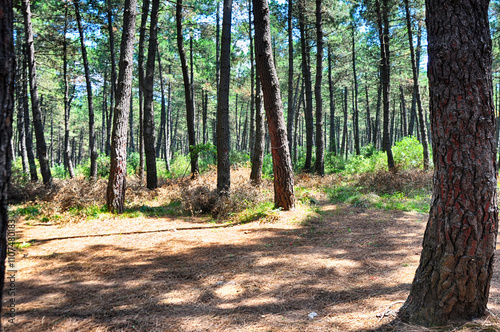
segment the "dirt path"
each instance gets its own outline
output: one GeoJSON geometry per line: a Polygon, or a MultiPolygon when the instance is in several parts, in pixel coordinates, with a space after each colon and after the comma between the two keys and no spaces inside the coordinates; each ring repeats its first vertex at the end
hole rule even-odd
{"type": "MultiPolygon", "coordinates": [[[[303,331],[363,331],[377,328],[391,321],[393,317],[378,318],[377,314],[382,313],[393,303],[392,310],[402,305],[394,302],[405,299],[418,262],[426,216],[421,214],[362,209],[324,205],[319,216],[304,221],[292,212],[282,213],[276,221],[263,223],[256,222],[230,227],[224,224],[213,224],[202,218],[168,219],[121,219],[97,220],[61,226],[31,226],[19,221],[18,229],[25,240],[38,239],[18,256],[19,266],[16,282],[16,316],[14,325],[7,323],[7,331],[303,331]]],[[[500,273],[497,263],[489,307],[495,315],[500,314],[500,273]]]]}

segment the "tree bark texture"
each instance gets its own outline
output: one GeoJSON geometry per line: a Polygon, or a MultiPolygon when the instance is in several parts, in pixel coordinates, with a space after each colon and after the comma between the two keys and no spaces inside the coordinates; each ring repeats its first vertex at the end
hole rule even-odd
{"type": "Polygon", "coordinates": [[[230,162],[229,158],[230,142],[229,102],[230,74],[230,60],[231,30],[232,0],[224,0],[222,32],[221,41],[221,54],[220,81],[218,95],[217,120],[217,191],[218,195],[228,195],[230,191],[230,162]]]}
{"type": "Polygon", "coordinates": [[[127,140],[128,122],[130,97],[132,85],[133,61],[133,56],[135,29],[136,12],[137,0],[125,0],[124,14],[123,19],[123,31],[120,49],[120,54],[119,73],[113,122],[113,129],[111,146],[110,171],[107,190],[107,204],[108,210],[117,213],[122,213],[124,208],[127,168],[127,140]]]}
{"type": "MultiPolygon", "coordinates": [[[[5,262],[7,251],[7,231],[9,226],[8,213],[8,192],[11,173],[12,150],[9,147],[11,142],[14,105],[14,92],[15,70],[16,66],[15,57],[13,33],[14,35],[12,0],[0,0],[0,59],[3,59],[0,63],[0,290],[3,290],[5,282],[5,273],[6,271],[5,262]]],[[[2,308],[3,296],[0,293],[0,312],[2,308]]],[[[0,330],[3,330],[2,324],[0,320],[0,330]]]]}
{"type": "Polygon", "coordinates": [[[30,0],[23,0],[22,2],[24,19],[26,44],[27,44],[27,51],[29,75],[30,92],[32,108],[34,128],[35,132],[38,157],[43,181],[44,185],[52,185],[52,179],[49,162],[47,155],[47,148],[45,140],[42,116],[38,94],[36,67],[33,33],[31,19],[30,0]]]}
{"type": "Polygon", "coordinates": [[[488,0],[477,1],[463,0],[452,2],[441,0],[426,0],[429,63],[428,67],[434,172],[434,192],[419,265],[408,297],[399,314],[403,321],[429,326],[456,323],[485,315],[489,292],[498,223],[496,165],[496,147],[494,143],[495,120],[492,95],[491,56],[492,47],[488,19],[488,0]]]}
{"type": "Polygon", "coordinates": [[[256,60],[257,68],[261,81],[269,133],[271,144],[271,149],[273,165],[275,200],[275,207],[287,210],[293,209],[295,204],[293,170],[288,146],[287,135],[279,86],[278,76],[274,64],[272,53],[270,27],[269,8],[266,0],[253,0],[254,9],[255,31],[256,60]]]}
{"type": "Polygon", "coordinates": [[[144,144],[146,163],[146,185],[148,189],[155,189],[158,185],[156,163],[155,140],[155,120],[153,100],[154,76],[157,45],[157,29],[159,5],[159,0],[153,0],[152,5],[150,23],[150,32],[149,37],[148,56],[146,66],[146,74],[143,81],[144,103],[144,118],[143,122],[144,128],[144,144]]]}
{"type": "Polygon", "coordinates": [[[184,46],[184,39],[182,29],[182,23],[183,17],[182,13],[183,7],[182,0],[178,0],[176,8],[177,45],[181,62],[181,67],[183,76],[185,96],[188,136],[191,165],[191,178],[195,178],[199,174],[198,165],[198,155],[195,151],[196,142],[195,119],[195,114],[193,90],[191,87],[191,82],[188,69],[186,54],[184,46]]]}

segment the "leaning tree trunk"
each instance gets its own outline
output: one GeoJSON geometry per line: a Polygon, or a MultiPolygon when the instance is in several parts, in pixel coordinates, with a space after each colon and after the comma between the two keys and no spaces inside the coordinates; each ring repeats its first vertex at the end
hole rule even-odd
{"type": "Polygon", "coordinates": [[[253,0],[255,28],[256,62],[261,81],[269,133],[271,144],[271,149],[273,164],[275,203],[275,207],[287,210],[293,209],[295,205],[293,172],[290,154],[288,148],[286,126],[284,118],[278,78],[272,54],[270,26],[269,8],[266,0],[253,0]]]}
{"type": "Polygon", "coordinates": [[[195,119],[194,98],[190,80],[185,50],[184,47],[184,39],[182,29],[182,23],[183,17],[182,13],[183,7],[182,0],[177,0],[176,9],[177,43],[183,76],[185,96],[188,136],[191,165],[191,179],[196,178],[199,172],[198,165],[198,155],[195,150],[196,142],[195,119]]]}
{"type": "Polygon", "coordinates": [[[79,5],[79,0],[74,1],[75,11],[80,39],[82,55],[84,67],[86,81],[87,99],[88,103],[89,125],[89,139],[90,161],[90,173],[89,178],[93,181],[97,181],[97,159],[98,155],[95,140],[94,108],[93,105],[92,84],[86,48],[85,44],[84,33],[81,21],[79,5]]]}
{"type": "Polygon", "coordinates": [[[230,139],[229,106],[230,68],[231,23],[232,7],[232,0],[224,0],[222,32],[221,39],[221,56],[220,81],[218,95],[217,118],[217,191],[218,195],[228,195],[230,190],[230,163],[229,159],[230,139]]]}
{"type": "Polygon", "coordinates": [[[136,12],[137,0],[125,0],[125,4],[123,22],[123,31],[120,52],[119,74],[116,95],[116,102],[114,110],[112,139],[111,146],[110,170],[107,191],[107,206],[108,210],[116,213],[122,213],[124,209],[125,191],[126,187],[127,161],[127,137],[130,96],[132,87],[133,57],[136,12]]]}
{"type": "Polygon", "coordinates": [[[47,148],[44,135],[44,131],[42,119],[42,114],[38,97],[38,93],[36,67],[33,34],[31,19],[30,0],[23,0],[22,2],[24,18],[25,31],[25,35],[27,46],[30,91],[33,117],[34,127],[36,138],[38,157],[44,185],[52,185],[52,179],[49,162],[47,155],[47,148]]]}
{"type": "Polygon", "coordinates": [[[467,0],[452,2],[441,0],[427,0],[428,68],[433,155],[435,169],[433,197],[420,260],[409,296],[399,313],[402,321],[429,326],[453,324],[485,315],[493,269],[494,254],[498,224],[496,160],[496,148],[494,139],[495,119],[492,95],[492,47],[488,19],[488,0],[477,1],[467,0]]]}
{"type": "MultiPolygon", "coordinates": [[[[0,76],[0,291],[3,290],[5,282],[5,271],[6,273],[5,261],[7,254],[7,242],[9,242],[9,248],[14,246],[15,235],[7,237],[7,230],[12,230],[10,225],[14,226],[13,221],[9,226],[8,211],[8,191],[11,172],[11,164],[12,158],[11,149],[7,148],[11,144],[14,103],[14,87],[16,62],[15,59],[13,32],[13,19],[14,15],[11,0],[0,0],[0,42],[0,76]]],[[[2,308],[3,297],[0,293],[0,312],[2,308]]],[[[0,330],[4,330],[0,321],[0,330]]]]}
{"type": "Polygon", "coordinates": [[[323,58],[323,41],[322,18],[322,0],[316,0],[316,19],[317,41],[316,79],[315,86],[316,112],[316,153],[315,170],[320,176],[324,176],[324,150],[323,121],[322,93],[321,89],[323,68],[322,64],[323,58]]]}
{"type": "Polygon", "coordinates": [[[154,74],[157,45],[157,29],[159,5],[159,0],[152,0],[152,6],[150,24],[150,29],[148,55],[146,67],[146,74],[143,81],[144,101],[144,118],[143,122],[144,128],[144,143],[146,162],[146,185],[148,189],[155,189],[158,185],[156,163],[155,140],[155,120],[153,102],[154,74]]]}

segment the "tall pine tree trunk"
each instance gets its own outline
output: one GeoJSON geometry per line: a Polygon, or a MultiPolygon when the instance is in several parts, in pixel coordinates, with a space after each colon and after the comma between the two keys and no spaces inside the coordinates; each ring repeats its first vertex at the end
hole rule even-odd
{"type": "Polygon", "coordinates": [[[358,82],[356,68],[356,62],[355,39],[355,35],[356,27],[354,23],[354,18],[352,18],[353,22],[352,23],[352,65],[353,69],[354,89],[354,101],[353,106],[354,110],[353,117],[353,127],[354,143],[356,155],[360,155],[359,119],[358,98],[359,94],[358,93],[358,82]]]}
{"type": "MultiPolygon", "coordinates": [[[[0,290],[4,289],[6,269],[5,262],[7,254],[7,242],[11,242],[11,236],[7,237],[7,229],[12,230],[11,227],[15,225],[14,221],[9,222],[8,209],[8,193],[11,174],[11,162],[13,158],[11,151],[8,147],[11,142],[14,105],[14,90],[16,62],[14,48],[14,31],[13,20],[14,16],[11,0],[1,0],[0,5],[0,59],[2,59],[0,63],[0,290]]],[[[2,311],[3,295],[0,293],[0,311],[2,311]]],[[[0,321],[0,330],[4,330],[0,321]]]]}
{"type": "Polygon", "coordinates": [[[126,150],[130,96],[132,88],[133,56],[136,12],[137,0],[125,0],[125,4],[123,22],[123,31],[120,50],[120,54],[119,73],[113,121],[113,129],[111,147],[110,170],[107,191],[107,204],[108,210],[117,213],[122,213],[124,209],[125,192],[126,188],[127,160],[127,152],[126,150]]]}
{"type": "Polygon", "coordinates": [[[148,189],[155,189],[158,185],[156,163],[155,140],[155,121],[153,101],[154,76],[157,45],[157,29],[159,5],[159,0],[152,0],[152,6],[150,22],[150,28],[148,54],[146,69],[146,74],[143,81],[144,103],[144,118],[143,122],[144,128],[144,146],[146,162],[146,184],[148,189]]]}
{"type": "MultiPolygon", "coordinates": [[[[107,4],[107,23],[109,38],[110,55],[111,67],[111,81],[110,102],[111,108],[112,110],[115,104],[116,88],[116,68],[114,40],[114,29],[113,24],[112,5],[111,0],[108,0],[106,6],[107,4]]],[[[111,110],[109,116],[107,120],[107,125],[106,150],[106,155],[109,155],[111,127],[113,113],[111,110]]]]}
{"type": "Polygon", "coordinates": [[[177,45],[181,62],[181,67],[183,76],[186,107],[187,126],[188,132],[189,147],[191,166],[191,178],[194,179],[199,174],[198,163],[198,155],[195,150],[196,143],[195,120],[195,112],[193,90],[191,87],[191,81],[189,75],[186,54],[184,47],[184,40],[182,28],[182,23],[183,17],[182,13],[183,7],[182,0],[178,0],[176,8],[177,45]]]}
{"type": "Polygon", "coordinates": [[[49,162],[47,156],[47,148],[44,135],[44,131],[42,119],[42,113],[38,96],[36,65],[31,17],[30,0],[22,0],[24,18],[26,45],[27,43],[27,51],[29,75],[30,90],[34,128],[36,137],[37,151],[43,182],[44,184],[49,186],[52,185],[52,179],[49,162]]]}
{"type": "Polygon", "coordinates": [[[390,130],[390,64],[389,41],[389,21],[388,16],[389,6],[388,1],[390,0],[376,0],[377,18],[381,51],[381,60],[380,73],[383,101],[383,150],[386,152],[388,161],[388,167],[389,171],[394,172],[396,171],[391,145],[390,130]],[[380,5],[380,1],[382,1],[382,9],[380,5]]]}
{"type": "Polygon", "coordinates": [[[428,68],[433,155],[435,168],[433,198],[423,242],[423,249],[409,296],[399,313],[402,321],[428,326],[441,326],[459,323],[486,315],[498,226],[496,155],[497,149],[494,142],[495,122],[492,88],[492,48],[488,16],[488,0],[475,1],[467,0],[452,2],[440,0],[426,0],[429,61],[428,68]],[[462,67],[457,66],[457,61],[467,65],[467,76],[462,67]]]}
{"type": "Polygon", "coordinates": [[[316,79],[315,86],[316,112],[316,153],[315,170],[320,176],[324,176],[324,149],[323,122],[322,89],[321,89],[323,69],[323,41],[322,18],[322,0],[316,0],[316,19],[317,41],[316,79]]]}
{"type": "Polygon", "coordinates": [[[230,141],[229,106],[230,68],[231,27],[232,5],[232,0],[224,0],[222,32],[221,41],[221,59],[220,82],[218,94],[217,121],[217,192],[219,196],[224,195],[228,195],[230,191],[230,163],[229,159],[230,141]]]}
{"type": "Polygon", "coordinates": [[[65,12],[65,18],[63,48],[63,64],[64,86],[64,152],[64,165],[66,170],[71,178],[75,177],[75,173],[73,168],[73,164],[71,159],[70,142],[70,131],[69,127],[70,123],[70,116],[71,102],[72,98],[70,98],[69,93],[68,71],[67,50],[67,40],[66,36],[68,27],[68,8],[66,5],[65,12]]]}
{"type": "Polygon", "coordinates": [[[145,152],[144,145],[144,95],[143,82],[145,79],[145,72],[144,68],[145,56],[145,46],[147,25],[148,13],[149,15],[150,0],[143,0],[139,36],[138,56],[139,92],[139,133],[138,137],[139,143],[139,175],[141,182],[144,177],[144,156],[145,152]]]}
{"type": "Polygon", "coordinates": [[[413,43],[413,36],[411,26],[411,19],[409,9],[409,5],[408,0],[404,0],[406,19],[407,29],[410,49],[412,69],[414,85],[414,89],[415,97],[417,105],[417,111],[419,119],[419,126],[421,141],[423,148],[423,154],[424,168],[426,171],[429,167],[429,152],[426,127],[424,119],[424,113],[421,100],[420,92],[420,88],[418,78],[418,63],[416,58],[413,43]]]}
{"type": "Polygon", "coordinates": [[[79,5],[79,0],[75,0],[74,3],[77,22],[80,39],[81,49],[86,81],[87,99],[88,103],[89,125],[89,143],[90,165],[90,174],[89,176],[92,181],[97,181],[97,151],[95,139],[95,128],[93,100],[92,89],[92,85],[90,72],[86,48],[85,44],[84,33],[81,21],[79,5]]]}
{"type": "Polygon", "coordinates": [[[256,83],[256,110],[255,117],[256,115],[255,135],[254,150],[252,154],[251,165],[252,165],[251,170],[250,179],[252,184],[259,186],[262,182],[262,172],[264,152],[264,146],[265,124],[264,112],[261,86],[260,77],[257,72],[256,83]]]}
{"type": "Polygon", "coordinates": [[[272,53],[271,42],[269,8],[266,0],[253,0],[254,8],[255,32],[256,56],[256,62],[261,81],[269,133],[271,144],[271,150],[273,163],[274,185],[274,192],[275,206],[284,210],[289,210],[294,208],[295,204],[293,170],[288,145],[286,127],[280,93],[278,77],[274,64],[272,53]]]}
{"type": "Polygon", "coordinates": [[[288,97],[287,128],[289,149],[290,153],[292,151],[293,143],[293,129],[294,115],[293,90],[293,76],[294,72],[293,63],[293,28],[292,24],[293,8],[293,0],[288,0],[288,12],[287,16],[288,30],[288,94],[287,99],[288,97]]]}
{"type": "Polygon", "coordinates": [[[305,96],[306,106],[305,110],[306,130],[306,157],[304,167],[304,172],[310,172],[311,170],[314,129],[313,116],[313,98],[310,67],[309,52],[309,42],[307,36],[305,21],[305,5],[304,0],[301,0],[300,5],[299,25],[301,38],[302,60],[302,68],[305,85],[305,96]]]}

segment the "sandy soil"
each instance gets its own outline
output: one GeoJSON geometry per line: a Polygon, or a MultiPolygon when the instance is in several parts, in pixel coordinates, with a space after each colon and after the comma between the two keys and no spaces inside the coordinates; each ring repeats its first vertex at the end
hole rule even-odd
{"type": "MultiPolygon", "coordinates": [[[[37,240],[17,255],[19,271],[16,276],[16,315],[14,325],[5,321],[7,331],[301,331],[427,331],[393,321],[395,312],[406,298],[418,261],[426,217],[422,214],[363,209],[325,204],[317,216],[307,216],[299,211],[281,212],[272,220],[241,225],[215,224],[198,217],[93,220],[74,224],[44,226],[27,224],[22,220],[18,221],[17,229],[23,240],[37,240]]],[[[500,270],[497,262],[491,293],[489,308],[492,314],[500,315],[500,270]]],[[[493,315],[469,329],[476,331],[481,324],[490,331],[500,331],[492,322],[498,322],[493,315]]],[[[5,294],[3,299],[8,302],[11,297],[5,294]]]]}

